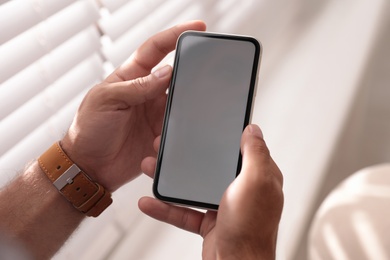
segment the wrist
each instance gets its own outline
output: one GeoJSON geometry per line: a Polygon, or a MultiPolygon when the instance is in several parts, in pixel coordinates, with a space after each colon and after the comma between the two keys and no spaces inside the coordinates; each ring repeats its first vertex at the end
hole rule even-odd
{"type": "Polygon", "coordinates": [[[67,136],[66,134],[63,139],[59,141],[59,143],[61,147],[64,152],[70,159],[73,162],[90,177],[93,181],[97,181],[103,185],[104,185],[98,177],[98,174],[95,173],[95,170],[93,166],[93,162],[92,162],[85,156],[83,151],[75,145],[75,141],[70,136],[68,132],[67,136]]]}
{"type": "Polygon", "coordinates": [[[0,191],[0,199],[1,203],[0,212],[0,230],[3,230],[9,238],[23,244],[26,249],[37,259],[49,259],[62,245],[85,217],[86,216],[78,211],[60,195],[56,189],[40,168],[37,161],[33,161],[26,169],[23,173],[0,191]]]}
{"type": "Polygon", "coordinates": [[[91,180],[98,183],[104,187],[107,191],[112,192],[118,188],[113,184],[112,178],[106,173],[110,171],[110,165],[106,166],[103,159],[100,157],[93,157],[92,153],[96,152],[97,147],[91,146],[88,142],[76,141],[82,139],[79,137],[75,137],[76,135],[69,131],[60,142],[60,145],[65,154],[85,173],[88,175],[91,180]]]}
{"type": "Polygon", "coordinates": [[[101,184],[94,181],[75,164],[63,150],[59,143],[59,141],[51,146],[48,150],[41,155],[38,160],[41,169],[51,181],[61,195],[78,210],[88,216],[98,217],[112,202],[111,195],[101,184]]]}
{"type": "MultiPolygon", "coordinates": [[[[33,192],[40,193],[37,195],[43,195],[45,200],[51,204],[56,211],[61,212],[65,215],[79,219],[84,217],[84,215],[76,209],[69,203],[65,200],[54,186],[40,167],[38,162],[34,161],[20,177],[17,181],[21,187],[32,190],[33,192]]],[[[33,199],[40,200],[39,196],[38,198],[33,199]]],[[[37,208],[38,212],[41,209],[37,208]]]]}

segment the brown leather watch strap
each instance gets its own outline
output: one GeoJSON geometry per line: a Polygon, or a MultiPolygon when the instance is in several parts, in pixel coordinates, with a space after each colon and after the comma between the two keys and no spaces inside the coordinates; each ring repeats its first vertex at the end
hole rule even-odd
{"type": "Polygon", "coordinates": [[[58,142],[56,142],[44,153],[39,157],[38,161],[41,168],[59,191],[75,208],[89,216],[97,217],[102,212],[112,203],[111,193],[105,190],[105,188],[99,184],[91,180],[77,165],[72,162],[62,149],[58,142]]]}

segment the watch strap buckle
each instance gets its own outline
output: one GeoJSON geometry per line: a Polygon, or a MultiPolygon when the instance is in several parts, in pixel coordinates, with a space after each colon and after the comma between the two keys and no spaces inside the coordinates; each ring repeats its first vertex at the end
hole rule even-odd
{"type": "Polygon", "coordinates": [[[53,182],[54,186],[60,191],[68,184],[72,184],[75,177],[75,176],[81,172],[80,168],[75,164],[74,164],[69,168],[53,182]]]}
{"type": "Polygon", "coordinates": [[[38,161],[41,168],[56,188],[75,208],[88,216],[96,217],[108,207],[112,202],[111,193],[109,192],[102,186],[96,182],[92,181],[87,174],[82,171],[65,153],[58,142],[56,142],[44,153],[39,157],[38,161]]]}

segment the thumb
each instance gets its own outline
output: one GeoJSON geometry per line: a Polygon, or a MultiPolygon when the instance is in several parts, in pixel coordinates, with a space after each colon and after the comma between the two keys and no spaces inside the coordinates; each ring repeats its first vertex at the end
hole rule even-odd
{"type": "Polygon", "coordinates": [[[103,93],[105,93],[107,101],[119,102],[128,106],[136,105],[141,104],[147,101],[155,98],[165,92],[169,84],[170,79],[172,70],[171,66],[167,65],[146,76],[138,78],[132,80],[106,84],[103,87],[107,90],[103,93]]]}
{"type": "Polygon", "coordinates": [[[269,150],[263,138],[263,134],[261,130],[258,126],[253,124],[246,127],[243,133],[241,141],[241,150],[243,158],[242,168],[241,173],[242,177],[255,183],[269,178],[273,179],[275,176],[277,181],[282,185],[283,181],[283,178],[281,173],[277,166],[271,157],[269,150]]]}
{"type": "Polygon", "coordinates": [[[261,168],[264,163],[269,160],[270,154],[269,156],[269,151],[267,147],[263,138],[263,134],[261,130],[258,126],[253,124],[254,125],[248,125],[245,129],[242,135],[241,142],[241,150],[243,157],[243,164],[242,168],[243,168],[242,172],[246,172],[249,170],[250,172],[257,171],[261,168]]]}

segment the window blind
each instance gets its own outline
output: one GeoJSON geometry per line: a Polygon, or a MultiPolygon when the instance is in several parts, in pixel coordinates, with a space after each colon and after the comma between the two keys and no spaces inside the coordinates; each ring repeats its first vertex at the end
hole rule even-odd
{"type": "Polygon", "coordinates": [[[53,83],[79,63],[94,53],[97,53],[100,47],[99,38],[99,33],[95,27],[91,26],[77,34],[37,61],[30,65],[2,84],[0,95],[0,120],[6,117],[35,94],[42,90],[49,85],[53,83]]]}
{"type": "Polygon", "coordinates": [[[7,41],[25,31],[35,25],[74,2],[76,0],[71,0],[53,1],[49,0],[33,1],[20,1],[10,1],[2,6],[0,10],[0,31],[2,32],[0,36],[0,45],[7,41]]]}
{"type": "MultiPolygon", "coordinates": [[[[90,1],[76,1],[76,2],[51,16],[6,42],[2,46],[2,58],[0,64],[0,69],[1,73],[0,82],[2,82],[34,62],[60,45],[71,37],[97,20],[99,16],[98,8],[90,1]]],[[[9,27],[18,27],[17,21],[9,27]]],[[[4,5],[13,5],[13,1],[4,5]]],[[[7,25],[7,21],[5,21],[4,25],[7,25]]]]}
{"type": "MultiPolygon", "coordinates": [[[[93,1],[30,1],[17,0],[7,2],[0,6],[1,25],[5,32],[1,34],[0,65],[0,169],[12,175],[32,158],[36,158],[50,143],[61,137],[68,127],[74,113],[65,112],[67,109],[74,112],[78,104],[69,105],[73,99],[88,88],[102,79],[103,71],[103,61],[100,54],[100,33],[96,25],[100,15],[98,4],[93,1]],[[37,131],[44,131],[46,122],[51,117],[60,119],[67,124],[53,134],[47,136],[52,137],[45,142],[38,138],[33,146],[27,145],[29,137],[37,131]]],[[[3,183],[12,177],[2,174],[3,183]]]]}
{"type": "MultiPolygon", "coordinates": [[[[143,1],[137,0],[129,3],[115,13],[115,17],[111,18],[111,16],[103,17],[101,21],[102,30],[108,35],[112,35],[115,40],[110,44],[103,46],[102,51],[107,59],[115,66],[119,65],[145,40],[153,34],[172,25],[173,19],[191,8],[198,3],[190,0],[184,0],[180,1],[174,0],[164,1],[160,0],[152,1],[143,1]],[[122,22],[128,17],[135,17],[142,17],[142,19],[127,19],[129,22],[122,22]]],[[[193,19],[197,16],[188,16],[187,19],[193,19]]],[[[183,16],[180,21],[187,20],[183,16]]]]}

